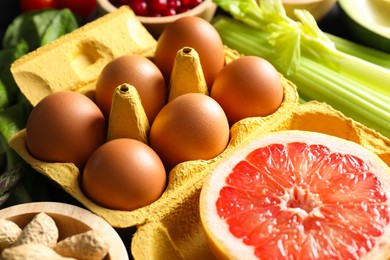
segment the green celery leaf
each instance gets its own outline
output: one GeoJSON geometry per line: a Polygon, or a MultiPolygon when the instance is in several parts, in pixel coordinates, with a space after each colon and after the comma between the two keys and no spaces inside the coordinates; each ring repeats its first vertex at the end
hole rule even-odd
{"type": "Polygon", "coordinates": [[[280,0],[263,0],[260,5],[256,0],[213,0],[220,7],[231,14],[234,18],[252,27],[268,33],[268,42],[273,46],[275,51],[274,64],[281,72],[287,75],[293,74],[298,69],[301,55],[300,45],[301,37],[301,29],[298,23],[287,16],[282,3],[280,0]]]}
{"type": "Polygon", "coordinates": [[[297,9],[293,11],[295,15],[300,22],[302,32],[301,47],[306,56],[311,58],[319,62],[323,62],[327,66],[332,68],[336,68],[336,64],[341,56],[341,54],[335,47],[335,45],[329,38],[326,34],[322,32],[313,16],[306,10],[297,9]]]}

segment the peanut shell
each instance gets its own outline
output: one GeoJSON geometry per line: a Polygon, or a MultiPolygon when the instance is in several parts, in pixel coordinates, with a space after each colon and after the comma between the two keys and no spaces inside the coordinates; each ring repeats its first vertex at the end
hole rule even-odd
{"type": "Polygon", "coordinates": [[[32,260],[77,260],[73,258],[64,257],[56,253],[54,250],[47,246],[40,244],[34,244],[24,244],[9,248],[5,249],[1,252],[0,259],[5,260],[27,260],[25,259],[32,260]]]}
{"type": "Polygon", "coordinates": [[[104,258],[107,254],[109,249],[109,245],[105,238],[103,234],[96,230],[92,230],[68,237],[54,245],[53,250],[59,254],[66,257],[73,257],[79,260],[100,260],[104,258]]]}
{"type": "Polygon", "coordinates": [[[18,238],[15,242],[13,246],[16,246],[24,244],[42,244],[46,246],[50,247],[54,246],[57,242],[59,236],[59,232],[55,222],[50,216],[43,212],[38,214],[24,227],[22,232],[18,238]]]}
{"type": "Polygon", "coordinates": [[[22,230],[18,225],[11,221],[4,219],[0,219],[0,250],[9,247],[13,244],[14,244],[22,232],[22,230]]]}

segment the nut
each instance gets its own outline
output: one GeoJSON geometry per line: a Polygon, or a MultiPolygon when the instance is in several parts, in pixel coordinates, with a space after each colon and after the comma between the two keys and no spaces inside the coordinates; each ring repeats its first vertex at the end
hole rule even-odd
{"type": "Polygon", "coordinates": [[[63,256],[76,258],[80,260],[99,260],[103,259],[108,252],[109,246],[108,241],[105,240],[103,235],[96,230],[91,230],[86,232],[75,235],[68,237],[61,241],[56,244],[53,248],[57,253],[63,256]]]}
{"type": "Polygon", "coordinates": [[[15,242],[18,238],[22,232],[22,230],[18,225],[11,221],[4,219],[0,219],[0,250],[1,250],[10,246],[15,243],[15,242]]]}
{"type": "Polygon", "coordinates": [[[23,244],[16,246],[4,249],[1,254],[0,257],[1,260],[22,260],[26,259],[33,260],[70,260],[75,258],[63,257],[55,252],[54,250],[47,246],[40,244],[28,243],[30,244],[23,244]]]}
{"type": "Polygon", "coordinates": [[[41,212],[34,217],[23,229],[22,233],[16,241],[14,245],[17,246],[17,245],[33,243],[38,244],[42,244],[51,247],[55,245],[58,241],[59,233],[58,229],[53,219],[45,213],[41,212]]]}

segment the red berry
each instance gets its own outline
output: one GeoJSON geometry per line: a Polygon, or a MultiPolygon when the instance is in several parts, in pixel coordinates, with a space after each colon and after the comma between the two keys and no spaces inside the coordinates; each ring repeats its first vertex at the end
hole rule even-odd
{"type": "Polygon", "coordinates": [[[176,10],[172,8],[169,8],[167,9],[162,12],[162,16],[172,16],[177,14],[176,10]]]}
{"type": "Polygon", "coordinates": [[[148,14],[148,6],[146,2],[142,0],[131,0],[129,4],[130,7],[134,12],[137,16],[147,16],[148,14]]]}
{"type": "Polygon", "coordinates": [[[180,8],[182,3],[181,2],[180,0],[169,0],[168,3],[168,8],[174,9],[177,13],[178,12],[180,8]]]}
{"type": "Polygon", "coordinates": [[[159,14],[163,12],[163,11],[167,9],[168,4],[168,0],[149,0],[149,4],[150,10],[152,13],[157,13],[159,14]]]}
{"type": "Polygon", "coordinates": [[[189,10],[190,8],[188,6],[184,6],[180,8],[179,13],[183,13],[189,10]]]}
{"type": "Polygon", "coordinates": [[[170,16],[185,12],[199,5],[204,0],[110,0],[114,5],[118,7],[122,5],[129,5],[136,15],[141,16],[159,17],[160,16],[170,16]]]}
{"type": "Polygon", "coordinates": [[[21,0],[19,3],[19,5],[22,11],[25,12],[43,9],[48,8],[56,8],[56,2],[53,0],[21,0]]]}
{"type": "Polygon", "coordinates": [[[189,0],[189,7],[192,8],[196,7],[197,6],[201,3],[202,3],[203,0],[189,0]]]}
{"type": "Polygon", "coordinates": [[[182,6],[189,6],[190,0],[181,0],[182,6]]]}

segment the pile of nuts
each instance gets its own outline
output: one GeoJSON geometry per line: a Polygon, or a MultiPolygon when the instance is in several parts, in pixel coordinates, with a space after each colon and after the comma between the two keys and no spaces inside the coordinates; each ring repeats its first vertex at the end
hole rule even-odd
{"type": "Polygon", "coordinates": [[[104,235],[95,230],[91,230],[71,236],[65,238],[59,241],[59,231],[54,220],[48,214],[41,212],[34,216],[34,217],[22,230],[18,225],[11,221],[6,219],[0,219],[0,259],[4,260],[29,259],[41,259],[61,260],[59,259],[99,260],[104,259],[108,252],[109,248],[108,241],[105,240],[104,235]]]}

